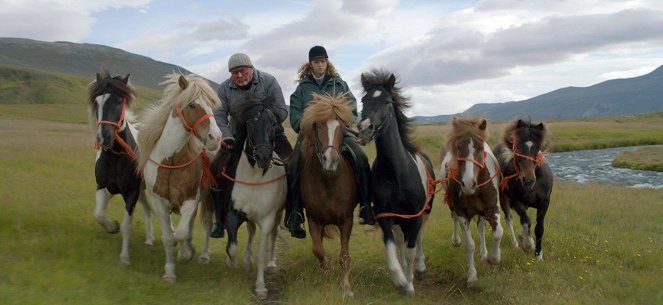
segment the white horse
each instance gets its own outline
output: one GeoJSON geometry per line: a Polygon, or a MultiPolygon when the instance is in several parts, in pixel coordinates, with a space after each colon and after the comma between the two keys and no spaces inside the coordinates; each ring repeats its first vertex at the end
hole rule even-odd
{"type": "MultiPolygon", "coordinates": [[[[190,260],[195,252],[192,242],[193,221],[197,213],[198,203],[209,204],[209,187],[213,180],[209,171],[209,163],[206,150],[213,151],[218,149],[221,137],[221,132],[215,122],[213,111],[221,102],[206,80],[196,75],[182,75],[174,73],[166,76],[164,95],[161,101],[147,110],[138,138],[141,154],[139,158],[139,169],[142,169],[147,189],[153,200],[153,207],[157,213],[162,227],[162,237],[166,258],[164,280],[168,282],[176,282],[175,265],[173,258],[173,248],[176,241],[179,245],[178,259],[185,262],[190,260]],[[173,233],[170,216],[171,211],[181,213],[181,219],[173,233]]],[[[212,210],[203,208],[202,214],[212,210]]]]}
{"type": "Polygon", "coordinates": [[[129,122],[130,110],[135,98],[134,89],[128,84],[129,74],[125,77],[115,76],[111,77],[108,71],[104,70],[96,74],[96,80],[89,85],[88,104],[89,121],[95,131],[96,142],[98,149],[95,160],[96,196],[96,206],[94,212],[94,217],[107,233],[113,233],[122,232],[122,243],[120,255],[120,262],[126,265],[130,264],[129,246],[132,216],[137,200],[141,203],[145,216],[146,235],[145,244],[152,246],[154,239],[151,218],[151,211],[144,192],[145,188],[140,175],[136,172],[137,162],[136,158],[137,148],[136,140],[137,133],[136,128],[129,122]],[[106,217],[106,211],[110,198],[119,193],[125,201],[125,212],[121,227],[116,220],[111,220],[106,217]]]}
{"type": "Polygon", "coordinates": [[[225,226],[228,234],[228,238],[226,250],[228,255],[226,262],[229,266],[234,266],[237,254],[237,231],[242,222],[247,221],[249,235],[244,258],[245,266],[247,270],[251,268],[252,251],[251,247],[256,225],[260,228],[260,237],[257,255],[257,278],[255,284],[255,293],[258,298],[263,299],[267,297],[267,290],[264,279],[265,267],[276,268],[275,253],[275,240],[277,236],[277,230],[284,208],[287,189],[284,166],[273,166],[272,159],[278,157],[273,150],[275,129],[279,122],[269,105],[276,104],[248,101],[238,106],[236,140],[232,151],[226,152],[231,154],[228,163],[236,167],[235,177],[231,177],[225,174],[219,179],[222,189],[231,191],[224,194],[225,202],[233,202],[226,216],[225,226]],[[269,261],[266,265],[266,252],[268,235],[272,242],[269,255],[269,261]]]}

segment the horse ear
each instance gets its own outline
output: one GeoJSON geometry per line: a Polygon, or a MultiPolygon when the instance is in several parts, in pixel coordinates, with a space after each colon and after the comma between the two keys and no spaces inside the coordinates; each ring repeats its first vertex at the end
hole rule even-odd
{"type": "Polygon", "coordinates": [[[481,123],[480,123],[479,127],[481,130],[485,130],[487,125],[487,123],[486,119],[482,119],[481,123]]]}
{"type": "Polygon", "coordinates": [[[536,125],[536,129],[537,128],[541,130],[544,130],[544,124],[542,123],[538,123],[540,124],[536,125]]]}
{"type": "Polygon", "coordinates": [[[96,81],[97,83],[101,82],[102,78],[102,76],[98,73],[96,73],[96,81]]]}
{"type": "Polygon", "coordinates": [[[396,78],[394,74],[393,73],[389,75],[388,83],[390,88],[394,88],[396,82],[396,78]]]}
{"type": "Polygon", "coordinates": [[[179,85],[181,89],[186,89],[188,86],[188,82],[184,76],[182,75],[181,74],[178,80],[179,85]]]}
{"type": "Polygon", "coordinates": [[[367,82],[367,78],[365,74],[363,72],[361,75],[361,82],[363,88],[364,86],[365,90],[368,86],[367,82]]]}
{"type": "Polygon", "coordinates": [[[516,128],[526,127],[524,126],[526,126],[525,122],[521,119],[518,119],[516,126],[516,128]]]}
{"type": "Polygon", "coordinates": [[[131,74],[127,74],[122,80],[123,83],[128,84],[129,79],[130,75],[131,74]]]}

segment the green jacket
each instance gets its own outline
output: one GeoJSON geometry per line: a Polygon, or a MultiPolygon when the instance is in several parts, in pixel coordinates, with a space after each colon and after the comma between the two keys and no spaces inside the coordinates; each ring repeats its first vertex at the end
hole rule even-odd
{"type": "Polygon", "coordinates": [[[321,86],[316,82],[311,75],[309,75],[300,81],[294,92],[290,95],[290,122],[292,129],[299,134],[300,129],[300,125],[304,110],[312,101],[312,93],[317,93],[323,95],[330,95],[332,96],[347,93],[346,97],[356,120],[358,118],[357,109],[357,104],[356,99],[350,90],[348,84],[338,76],[333,76],[326,75],[321,86]]]}

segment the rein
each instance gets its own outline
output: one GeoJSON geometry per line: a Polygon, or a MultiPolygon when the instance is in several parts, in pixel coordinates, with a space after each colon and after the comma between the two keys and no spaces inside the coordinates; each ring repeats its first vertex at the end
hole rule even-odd
{"type": "MultiPolygon", "coordinates": [[[[164,164],[160,162],[148,157],[148,161],[149,161],[161,168],[174,169],[179,169],[184,168],[190,165],[200,157],[202,156],[203,162],[203,174],[201,180],[202,185],[207,188],[212,187],[216,187],[217,183],[213,177],[209,168],[210,162],[209,157],[207,156],[205,147],[203,146],[201,151],[195,155],[192,159],[182,164],[176,165],[172,165],[164,164]]],[[[185,129],[190,133],[198,137],[200,137],[195,130],[196,125],[213,116],[213,114],[206,114],[202,116],[198,119],[190,126],[189,125],[184,117],[183,112],[180,106],[176,104],[176,109],[179,117],[185,129]]]]}
{"type": "Polygon", "coordinates": [[[520,171],[517,164],[517,158],[522,158],[534,162],[536,167],[540,167],[545,161],[545,157],[544,152],[538,151],[536,158],[531,157],[517,152],[516,149],[516,141],[513,141],[512,150],[514,156],[513,161],[514,159],[514,165],[515,173],[511,175],[507,176],[502,176],[499,186],[500,190],[504,190],[508,189],[508,182],[513,179],[520,176],[521,172],[520,171]]]}
{"type": "Polygon", "coordinates": [[[268,179],[263,181],[257,182],[250,182],[238,180],[234,178],[229,176],[226,172],[226,168],[224,167],[223,166],[221,173],[222,176],[227,179],[235,183],[251,186],[258,186],[268,184],[281,179],[285,177],[288,173],[285,173],[276,177],[268,179]]]}
{"type": "Polygon", "coordinates": [[[386,212],[380,213],[374,216],[375,220],[386,217],[396,217],[406,219],[416,218],[421,216],[426,210],[430,210],[430,207],[428,203],[430,197],[436,193],[435,189],[435,185],[437,180],[433,180],[427,167],[425,165],[424,167],[427,177],[426,194],[426,198],[424,204],[422,208],[418,213],[414,214],[404,214],[392,213],[386,212]]]}
{"type": "MultiPolygon", "coordinates": [[[[119,134],[119,132],[123,125],[126,123],[125,118],[126,98],[123,97],[121,110],[122,109],[120,117],[117,122],[110,121],[104,120],[100,120],[96,122],[97,126],[103,124],[107,124],[115,126],[115,132],[114,136],[116,141],[123,147],[127,155],[129,155],[135,162],[138,158],[136,152],[123,140],[119,134]]],[[[94,144],[97,150],[101,148],[98,142],[94,144]]],[[[121,154],[124,152],[117,152],[111,149],[114,154],[121,154]]]]}

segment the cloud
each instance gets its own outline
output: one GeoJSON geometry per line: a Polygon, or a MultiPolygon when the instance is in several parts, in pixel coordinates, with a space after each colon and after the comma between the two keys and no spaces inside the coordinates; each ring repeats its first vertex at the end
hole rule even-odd
{"type": "Polygon", "coordinates": [[[69,1],[65,0],[55,1],[16,1],[6,0],[0,2],[0,37],[16,37],[50,41],[58,40],[80,42],[89,36],[92,27],[96,20],[91,16],[92,12],[113,8],[127,7],[142,8],[150,2],[146,0],[105,1],[69,1]]]}
{"type": "Polygon", "coordinates": [[[412,85],[458,84],[477,79],[487,79],[508,75],[511,69],[520,66],[532,66],[549,64],[566,60],[577,54],[619,47],[625,44],[659,44],[663,39],[663,12],[658,10],[644,9],[631,9],[608,14],[580,15],[545,17],[536,21],[486,32],[479,29],[460,26],[443,22],[424,36],[390,48],[369,58],[366,65],[379,63],[389,68],[398,67],[402,78],[412,85]]]}

